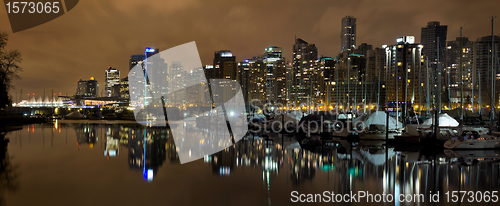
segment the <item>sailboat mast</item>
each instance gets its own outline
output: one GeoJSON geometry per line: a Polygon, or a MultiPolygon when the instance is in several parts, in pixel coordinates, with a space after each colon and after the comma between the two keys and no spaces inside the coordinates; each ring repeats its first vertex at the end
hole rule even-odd
{"type": "Polygon", "coordinates": [[[447,94],[448,100],[448,110],[451,110],[451,87],[450,89],[451,83],[450,70],[447,70],[447,90],[448,96],[447,94]]]}
{"type": "MultiPolygon", "coordinates": [[[[398,89],[399,91],[398,84],[398,63],[396,62],[394,64],[395,75],[395,79],[396,99],[396,129],[398,125],[397,124],[399,121],[399,100],[398,96],[399,94],[398,89]]],[[[395,61],[397,61],[397,50],[394,50],[394,51],[396,54],[394,55],[395,59],[395,61]]]]}
{"type": "Polygon", "coordinates": [[[309,114],[313,113],[312,112],[312,107],[313,105],[312,100],[313,102],[312,98],[313,100],[312,96],[313,98],[313,94],[312,90],[313,92],[312,85],[312,79],[313,75],[312,74],[308,74],[310,75],[309,82],[310,80],[310,88],[309,103],[309,114]]]}
{"type": "Polygon", "coordinates": [[[327,100],[326,100],[327,102],[326,109],[324,110],[329,111],[331,100],[331,84],[332,80],[331,75],[332,77],[331,73],[332,69],[330,67],[329,72],[329,76],[327,84],[327,100]]]}
{"type": "Polygon", "coordinates": [[[495,102],[496,98],[495,97],[495,81],[496,73],[494,65],[494,61],[495,57],[494,55],[495,53],[494,34],[494,18],[492,15],[491,20],[491,24],[492,28],[491,32],[492,36],[492,46],[491,55],[492,59],[491,64],[491,82],[491,103],[490,103],[492,111],[492,116],[491,114],[490,120],[493,121],[495,117],[495,102]]]}
{"type": "Polygon", "coordinates": [[[418,102],[419,110],[418,114],[419,116],[423,114],[421,113],[423,105],[422,104],[422,92],[423,86],[421,78],[422,74],[421,71],[422,67],[421,58],[421,47],[419,47],[418,54],[419,59],[418,61],[419,67],[418,78],[419,82],[418,89],[418,102]]]}
{"type": "Polygon", "coordinates": [[[339,107],[338,109],[340,102],[340,98],[339,83],[339,79],[338,72],[339,66],[337,65],[339,65],[338,61],[339,59],[337,55],[336,67],[335,68],[336,84],[335,82],[337,93],[337,103],[336,108],[338,114],[339,111],[339,107]]]}
{"type": "MultiPolygon", "coordinates": [[[[377,107],[380,107],[380,95],[381,79],[381,70],[380,66],[375,67],[378,68],[378,83],[377,90],[378,88],[377,97],[377,107]]],[[[387,57],[386,58],[387,60],[387,57]]],[[[377,109],[378,111],[378,108],[377,109]]]]}
{"type": "Polygon", "coordinates": [[[407,99],[408,87],[408,71],[409,67],[408,66],[408,62],[406,62],[405,81],[405,87],[404,108],[403,116],[402,119],[404,124],[406,122],[408,107],[407,103],[408,103],[407,99]]]}
{"type": "Polygon", "coordinates": [[[481,115],[482,111],[482,98],[481,93],[482,95],[481,86],[481,72],[476,68],[477,69],[478,77],[478,93],[479,97],[478,102],[479,106],[478,104],[479,115],[481,115]]]}
{"type": "Polygon", "coordinates": [[[367,52],[366,61],[366,65],[364,79],[363,77],[364,83],[364,103],[363,105],[364,109],[364,113],[366,113],[367,100],[366,95],[367,97],[367,83],[368,71],[369,65],[368,67],[369,61],[369,56],[370,52],[367,52]]]}
{"type": "MultiPolygon", "coordinates": [[[[411,70],[412,76],[411,85],[412,91],[411,98],[411,102],[410,106],[414,108],[415,98],[415,75],[416,71],[415,66],[415,48],[412,48],[412,65],[411,70]]],[[[413,112],[415,115],[415,111],[413,108],[413,112]]]]}
{"type": "Polygon", "coordinates": [[[353,80],[354,78],[354,97],[353,108],[357,113],[357,91],[359,79],[358,78],[360,74],[359,71],[359,67],[356,67],[356,70],[353,72],[355,72],[354,76],[353,80]]]}
{"type": "Polygon", "coordinates": [[[438,79],[437,78],[438,83],[437,88],[436,95],[438,99],[437,103],[437,107],[438,113],[441,113],[441,88],[442,88],[441,84],[442,72],[441,74],[440,56],[440,52],[439,43],[440,45],[439,37],[437,37],[437,61],[438,79]]]}
{"type": "Polygon", "coordinates": [[[346,94],[347,98],[347,111],[349,111],[350,107],[350,99],[349,95],[350,91],[350,58],[348,53],[348,59],[347,57],[348,61],[347,74],[347,96],[346,94]]]}
{"type": "Polygon", "coordinates": [[[427,109],[426,111],[428,116],[430,113],[430,92],[429,75],[429,68],[428,57],[426,57],[426,89],[427,93],[426,98],[426,104],[427,109]]]}

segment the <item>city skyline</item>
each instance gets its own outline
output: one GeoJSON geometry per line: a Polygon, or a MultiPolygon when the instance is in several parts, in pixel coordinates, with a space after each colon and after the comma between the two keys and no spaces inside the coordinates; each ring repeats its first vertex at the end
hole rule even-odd
{"type": "MultiPolygon", "coordinates": [[[[190,18],[168,25],[179,29],[174,32],[164,31],[157,28],[152,29],[158,32],[132,31],[127,25],[137,23],[136,14],[124,16],[125,11],[139,11],[135,3],[124,2],[119,5],[114,2],[81,2],[81,10],[58,20],[15,34],[6,29],[10,36],[8,48],[18,48],[23,54],[23,64],[24,71],[20,74],[23,79],[14,81],[15,90],[11,91],[12,99],[16,100],[16,94],[23,90],[23,97],[32,92],[38,96],[43,94],[43,90],[70,95],[75,92],[75,84],[80,78],[85,79],[94,76],[98,82],[104,82],[103,70],[109,66],[125,71],[131,54],[139,54],[148,46],[163,50],[193,40],[197,42],[203,65],[211,64],[214,51],[227,49],[232,51],[239,61],[262,53],[262,49],[274,45],[283,48],[283,55],[288,61],[292,59],[292,49],[294,37],[302,38],[318,46],[318,55],[335,57],[340,50],[340,32],[341,19],[347,15],[357,18],[356,47],[366,42],[375,48],[385,44],[394,44],[397,37],[411,35],[416,36],[416,42],[420,42],[420,30],[430,21],[439,21],[443,25],[448,25],[448,39],[452,40],[459,36],[460,26],[464,26],[464,36],[472,40],[491,34],[490,17],[495,14],[492,6],[484,6],[488,3],[471,4],[467,2],[441,3],[440,5],[448,8],[442,10],[425,7],[426,2],[410,3],[406,6],[399,2],[389,6],[379,6],[360,1],[349,4],[338,5],[326,2],[320,7],[302,2],[272,2],[284,8],[293,7],[292,11],[274,11],[287,15],[276,15],[275,24],[254,23],[253,19],[262,18],[264,13],[274,10],[267,7],[261,11],[250,10],[257,5],[233,3],[226,6],[229,12],[215,15],[233,17],[220,21],[214,17],[203,19],[207,11],[182,3],[176,4],[178,10],[184,12],[190,9],[199,13],[190,18]],[[378,16],[369,15],[374,12],[394,9],[401,5],[400,11],[378,16]],[[316,12],[298,15],[292,13],[299,8],[316,12]],[[460,15],[468,12],[482,12],[483,16],[460,15]],[[112,23],[121,23],[111,31],[105,27],[112,23]],[[221,25],[227,26],[230,32],[220,33],[221,25]],[[181,27],[180,22],[189,23],[192,28],[181,27]],[[264,32],[271,29],[278,29],[284,32],[264,32]],[[67,22],[77,22],[79,27],[73,27],[67,22]],[[193,33],[193,28],[203,31],[193,33]],[[181,30],[190,35],[180,35],[181,30]],[[103,31],[107,31],[106,35],[98,35],[103,31]],[[99,22],[99,17],[108,17],[99,22]],[[403,18],[399,17],[402,13],[406,14],[403,18]],[[218,22],[225,22],[219,26],[218,22]]],[[[5,19],[0,21],[1,28],[8,28],[9,22],[5,19]]],[[[160,15],[157,8],[152,8],[148,15],[160,15]]],[[[161,21],[151,20],[154,24],[170,18],[171,13],[161,21]]],[[[213,6],[201,3],[202,8],[209,9],[213,6]]],[[[125,78],[126,71],[120,76],[125,78]]],[[[143,8],[151,8],[147,4],[143,8]]],[[[170,9],[173,13],[178,12],[170,9]]]]}

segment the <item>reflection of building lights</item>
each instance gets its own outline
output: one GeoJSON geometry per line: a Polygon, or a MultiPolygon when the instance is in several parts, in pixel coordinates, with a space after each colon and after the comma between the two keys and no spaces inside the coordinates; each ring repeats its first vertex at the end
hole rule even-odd
{"type": "Polygon", "coordinates": [[[221,167],[219,170],[219,174],[221,175],[228,176],[230,173],[230,168],[228,167],[221,167]]]}
{"type": "Polygon", "coordinates": [[[153,179],[153,170],[152,169],[148,169],[147,171],[147,175],[146,178],[148,182],[151,182],[153,179]]]}

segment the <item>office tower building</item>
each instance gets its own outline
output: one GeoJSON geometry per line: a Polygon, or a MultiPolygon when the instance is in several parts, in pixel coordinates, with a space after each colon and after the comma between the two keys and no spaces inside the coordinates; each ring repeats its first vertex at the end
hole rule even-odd
{"type": "Polygon", "coordinates": [[[351,16],[347,16],[343,18],[342,17],[341,32],[341,52],[349,52],[355,49],[356,41],[356,18],[355,18],[351,16]]]}
{"type": "Polygon", "coordinates": [[[249,59],[246,59],[238,63],[238,82],[240,83],[242,90],[244,98],[244,100],[247,104],[250,100],[250,90],[251,92],[250,85],[250,81],[251,73],[249,59]]]}
{"type": "Polygon", "coordinates": [[[140,64],[144,66],[143,63],[146,57],[144,57],[146,56],[142,54],[139,54],[135,55],[131,55],[130,59],[129,60],[129,70],[133,69],[137,64],[140,64]]]}
{"type": "Polygon", "coordinates": [[[166,100],[168,106],[172,106],[177,107],[182,106],[182,104],[186,103],[187,98],[187,94],[185,90],[184,89],[186,85],[187,75],[188,74],[184,69],[182,62],[176,61],[172,61],[170,65],[167,78],[168,84],[168,90],[172,91],[168,96],[166,100]]]}
{"type": "Polygon", "coordinates": [[[428,82],[426,67],[422,67],[422,58],[421,60],[422,47],[420,44],[416,44],[413,36],[405,36],[397,39],[397,44],[388,46],[386,48],[387,59],[386,63],[387,71],[387,99],[389,108],[398,109],[401,113],[401,118],[406,118],[409,113],[416,112],[418,108],[423,106],[426,101],[426,96],[425,91],[429,91],[424,87],[427,80],[428,82]]]}
{"type": "Polygon", "coordinates": [[[105,97],[116,97],[120,96],[119,91],[118,89],[118,92],[113,90],[113,87],[117,85],[119,86],[120,84],[120,71],[110,66],[106,71],[105,69],[105,97]]]}
{"type": "Polygon", "coordinates": [[[234,56],[233,55],[231,51],[227,50],[222,50],[220,51],[216,51],[214,55],[213,65],[214,67],[214,78],[219,79],[226,79],[237,80],[237,68],[236,57],[234,56]]]}
{"type": "MultiPolygon", "coordinates": [[[[474,75],[472,71],[473,71],[473,56],[474,42],[469,40],[467,37],[457,37],[456,40],[447,42],[446,53],[446,77],[445,77],[447,89],[446,93],[453,108],[459,107],[462,98],[461,94],[462,90],[460,86],[463,80],[463,92],[464,106],[468,107],[472,100],[473,79],[474,75]],[[462,74],[462,78],[461,80],[460,74],[462,74]],[[462,67],[460,66],[462,62],[462,67]]],[[[475,93],[477,96],[477,90],[475,93]]]]}
{"type": "Polygon", "coordinates": [[[265,77],[266,87],[266,98],[267,102],[272,104],[277,102],[278,96],[277,91],[278,93],[278,89],[279,88],[275,87],[277,83],[276,80],[277,76],[275,76],[275,74],[281,77],[282,77],[284,72],[284,68],[283,67],[281,71],[275,71],[276,67],[275,63],[281,59],[280,64],[276,64],[279,65],[283,64],[285,63],[283,59],[282,58],[282,50],[280,47],[272,46],[267,48],[266,49],[265,47],[263,56],[264,58],[264,64],[266,65],[267,69],[265,77]]]}
{"type": "Polygon", "coordinates": [[[323,103],[324,102],[326,106],[330,106],[334,101],[332,100],[333,98],[333,93],[336,92],[333,83],[334,83],[335,73],[334,74],[336,63],[336,59],[329,57],[325,57],[323,56],[319,58],[320,60],[320,69],[321,75],[320,87],[319,92],[320,90],[320,95],[323,99],[323,103]]]}
{"type": "Polygon", "coordinates": [[[500,47],[500,36],[495,35],[493,44],[495,48],[492,47],[492,36],[486,36],[478,38],[474,46],[473,50],[473,54],[475,71],[473,71],[474,76],[473,80],[475,85],[477,85],[478,96],[477,101],[482,103],[479,108],[486,107],[490,107],[493,99],[494,104],[498,106],[498,91],[500,91],[498,88],[499,72],[497,67],[499,54],[498,50],[500,47]],[[491,96],[492,88],[492,80],[495,79],[494,83],[496,90],[494,100],[491,96]],[[493,61],[494,70],[492,73],[492,57],[494,58],[493,61]],[[491,52],[495,52],[494,56],[491,52]]]}
{"type": "Polygon", "coordinates": [[[338,70],[334,73],[336,73],[336,90],[339,91],[334,94],[337,95],[333,98],[337,104],[342,105],[342,109],[346,111],[351,111],[356,109],[356,105],[364,102],[364,96],[363,92],[364,90],[363,79],[365,75],[366,71],[366,59],[364,55],[351,53],[348,51],[342,53],[338,57],[338,70]]]}
{"type": "MultiPolygon", "coordinates": [[[[142,71],[143,69],[145,79],[139,81],[137,85],[145,85],[147,88],[130,88],[130,92],[134,93],[136,91],[142,90],[146,89],[151,96],[145,95],[139,99],[131,99],[131,105],[137,106],[141,105],[145,106],[152,102],[148,100],[158,99],[167,94],[168,90],[168,86],[162,83],[167,80],[167,70],[168,66],[165,62],[165,60],[158,55],[159,49],[151,48],[146,48],[143,55],[132,55],[129,61],[130,70],[136,66],[141,65],[142,71]]],[[[158,106],[162,103],[158,101],[153,101],[154,105],[151,106],[158,106]]]]}
{"type": "Polygon", "coordinates": [[[258,100],[261,102],[258,104],[262,104],[266,102],[266,81],[267,67],[265,63],[264,62],[264,57],[260,56],[256,56],[251,59],[248,60],[248,65],[250,73],[249,74],[249,84],[248,89],[250,93],[249,94],[249,101],[254,100],[258,100]]]}
{"type": "Polygon", "coordinates": [[[272,77],[273,75],[272,83],[269,88],[270,88],[271,94],[269,95],[272,100],[272,102],[278,104],[283,105],[283,106],[287,104],[287,80],[288,82],[287,75],[287,63],[285,58],[281,56],[281,58],[274,62],[273,64],[273,68],[272,77]]]}
{"type": "Polygon", "coordinates": [[[122,98],[129,99],[130,97],[129,89],[129,85],[128,76],[126,77],[121,79],[120,86],[120,97],[122,98]]]}
{"type": "Polygon", "coordinates": [[[440,22],[434,21],[428,22],[427,27],[422,27],[421,32],[421,43],[423,46],[422,52],[425,61],[428,57],[429,62],[429,66],[431,69],[430,73],[432,81],[430,84],[431,86],[431,90],[432,98],[434,102],[438,102],[439,99],[443,100],[445,90],[444,75],[444,70],[446,58],[446,49],[447,27],[446,25],[440,25],[440,22]],[[439,85],[441,85],[440,92],[442,95],[438,98],[436,95],[436,90],[435,88],[439,85]],[[440,72],[442,78],[438,81],[437,77],[440,72]],[[439,62],[437,61],[439,56],[439,62]],[[440,68],[440,71],[437,69],[440,68]]]}
{"type": "Polygon", "coordinates": [[[316,70],[318,62],[318,55],[317,48],[314,44],[310,44],[302,39],[297,37],[293,46],[293,60],[292,64],[293,76],[292,81],[294,81],[291,94],[291,99],[297,106],[301,104],[305,104],[310,105],[312,100],[314,92],[313,89],[318,83],[313,83],[314,79],[314,73],[317,72],[316,70]]]}
{"type": "Polygon", "coordinates": [[[92,98],[99,97],[99,85],[97,81],[96,81],[94,77],[92,77],[88,80],[84,80],[80,79],[77,84],[77,91],[75,95],[75,97],[80,98],[92,98]]]}

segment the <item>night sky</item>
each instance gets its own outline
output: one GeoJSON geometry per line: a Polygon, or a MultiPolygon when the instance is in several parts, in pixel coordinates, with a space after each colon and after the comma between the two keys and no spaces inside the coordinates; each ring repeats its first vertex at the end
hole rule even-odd
{"type": "MultiPolygon", "coordinates": [[[[365,42],[378,47],[384,44],[394,44],[397,37],[405,35],[413,35],[419,43],[421,27],[425,27],[428,21],[440,21],[442,25],[448,25],[448,41],[460,35],[460,26],[464,26],[463,35],[473,40],[479,37],[491,34],[491,16],[499,15],[500,1],[496,0],[471,1],[467,0],[396,0],[352,0],[346,1],[324,0],[256,0],[248,1],[226,0],[171,0],[163,1],[113,0],[81,0],[73,10],[57,19],[36,27],[13,34],[4,9],[0,9],[0,30],[7,32],[9,36],[8,49],[19,49],[23,55],[21,79],[14,82],[15,92],[23,91],[23,98],[27,99],[27,93],[36,93],[36,96],[42,95],[45,87],[47,97],[51,92],[74,95],[78,78],[89,79],[92,75],[100,82],[100,91],[104,86],[104,71],[109,66],[115,67],[122,71],[121,78],[128,74],[128,62],[130,55],[143,53],[145,47],[154,47],[163,50],[192,41],[196,41],[203,64],[212,64],[214,50],[230,49],[239,60],[263,54],[263,48],[274,45],[282,47],[286,58],[290,61],[295,36],[317,45],[319,55],[336,56],[340,50],[340,27],[342,17],[349,15],[357,17],[357,45],[365,42]]],[[[500,18],[495,22],[496,34],[500,34],[500,18]]],[[[11,90],[11,95],[15,101],[15,93],[11,90]]]]}

